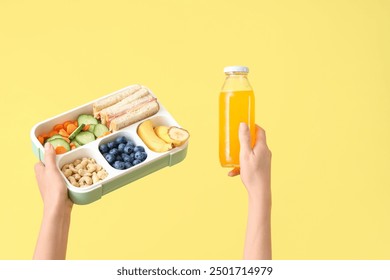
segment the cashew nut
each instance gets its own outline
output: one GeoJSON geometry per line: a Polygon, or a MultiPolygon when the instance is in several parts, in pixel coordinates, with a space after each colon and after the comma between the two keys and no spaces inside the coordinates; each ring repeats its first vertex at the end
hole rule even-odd
{"type": "Polygon", "coordinates": [[[69,164],[65,164],[62,168],[61,171],[64,172],[65,172],[65,170],[69,169],[69,164]]]}
{"type": "Polygon", "coordinates": [[[74,173],[69,169],[66,169],[63,171],[63,173],[67,179],[69,177],[74,173]]]}
{"type": "Polygon", "coordinates": [[[99,180],[99,179],[96,172],[94,172],[92,176],[92,178],[93,184],[97,183],[99,180]]]}
{"type": "Polygon", "coordinates": [[[65,164],[61,169],[64,175],[72,185],[76,187],[80,187],[89,186],[98,182],[102,180],[108,176],[108,174],[101,165],[97,164],[95,159],[89,158],[81,158],[83,159],[78,159],[69,164],[65,164]]]}
{"type": "Polygon", "coordinates": [[[97,174],[98,178],[102,180],[108,176],[106,175],[108,175],[106,171],[102,170],[100,170],[97,174]]]}
{"type": "Polygon", "coordinates": [[[70,176],[67,178],[72,185],[76,187],[79,187],[79,184],[73,176],[70,176]]]}
{"type": "Polygon", "coordinates": [[[85,168],[89,161],[87,158],[83,158],[82,162],[80,163],[83,167],[84,168],[85,168]]]}
{"type": "Polygon", "coordinates": [[[84,176],[80,178],[79,183],[80,184],[84,183],[88,185],[92,185],[92,181],[93,182],[91,177],[87,176],[84,176]]]}
{"type": "Polygon", "coordinates": [[[96,169],[96,165],[92,163],[89,163],[87,166],[87,171],[91,173],[95,171],[96,169]]]}
{"type": "Polygon", "coordinates": [[[69,164],[69,168],[73,173],[77,173],[77,168],[76,170],[73,164],[69,164]]]}
{"type": "Polygon", "coordinates": [[[80,169],[76,172],[80,175],[83,176],[91,176],[93,175],[86,170],[84,169],[80,169]]]}

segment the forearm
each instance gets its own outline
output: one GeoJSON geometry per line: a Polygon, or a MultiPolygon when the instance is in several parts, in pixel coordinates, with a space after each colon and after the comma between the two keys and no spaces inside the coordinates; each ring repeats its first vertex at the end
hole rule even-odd
{"type": "Polygon", "coordinates": [[[36,247],[34,254],[33,259],[65,259],[66,255],[67,242],[70,224],[71,212],[71,208],[64,208],[57,210],[44,210],[44,212],[40,231],[37,242],[36,247]]]}
{"type": "Polygon", "coordinates": [[[248,193],[248,219],[246,236],[244,250],[244,259],[272,259],[271,238],[271,198],[270,187],[262,188],[262,192],[256,193],[248,193]]]}

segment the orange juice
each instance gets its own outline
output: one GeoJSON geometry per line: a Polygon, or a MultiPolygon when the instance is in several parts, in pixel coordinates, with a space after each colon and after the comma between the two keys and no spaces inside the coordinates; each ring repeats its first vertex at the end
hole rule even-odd
{"type": "Polygon", "coordinates": [[[240,149],[239,136],[238,137],[240,123],[243,122],[247,123],[250,129],[251,137],[251,144],[253,148],[255,137],[255,102],[254,93],[250,86],[246,76],[248,71],[242,71],[243,69],[239,68],[240,71],[232,71],[227,73],[227,78],[220,94],[219,101],[219,152],[220,162],[223,167],[236,167],[240,165],[239,156],[240,149]]]}

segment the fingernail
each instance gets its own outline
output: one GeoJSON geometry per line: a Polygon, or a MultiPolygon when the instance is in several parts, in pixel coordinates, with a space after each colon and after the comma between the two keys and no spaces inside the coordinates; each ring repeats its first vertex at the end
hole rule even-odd
{"type": "Polygon", "coordinates": [[[44,147],[45,149],[45,151],[49,151],[51,147],[51,144],[47,142],[44,147]]]}
{"type": "Polygon", "coordinates": [[[240,125],[239,129],[242,130],[248,129],[247,128],[247,124],[245,122],[241,122],[240,125]]]}

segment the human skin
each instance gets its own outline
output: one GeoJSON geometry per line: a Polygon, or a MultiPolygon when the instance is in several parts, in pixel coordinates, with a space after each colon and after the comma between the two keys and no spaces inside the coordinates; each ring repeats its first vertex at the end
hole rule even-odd
{"type": "Polygon", "coordinates": [[[247,124],[241,122],[239,130],[240,150],[240,168],[235,168],[227,174],[231,176],[241,175],[241,179],[247,190],[248,196],[248,217],[246,235],[244,249],[244,259],[272,259],[271,236],[271,189],[270,185],[271,179],[271,160],[272,154],[266,143],[266,135],[264,130],[260,127],[256,125],[256,139],[254,147],[251,147],[250,132],[247,124]]]}
{"type": "Polygon", "coordinates": [[[41,161],[35,165],[35,172],[37,181],[44,206],[43,211],[43,216],[40,230],[34,254],[32,259],[53,259],[60,260],[66,258],[67,245],[71,214],[73,203],[69,198],[67,188],[63,179],[57,168],[55,163],[56,155],[51,143],[46,143],[45,148],[44,165],[41,161]]]}

